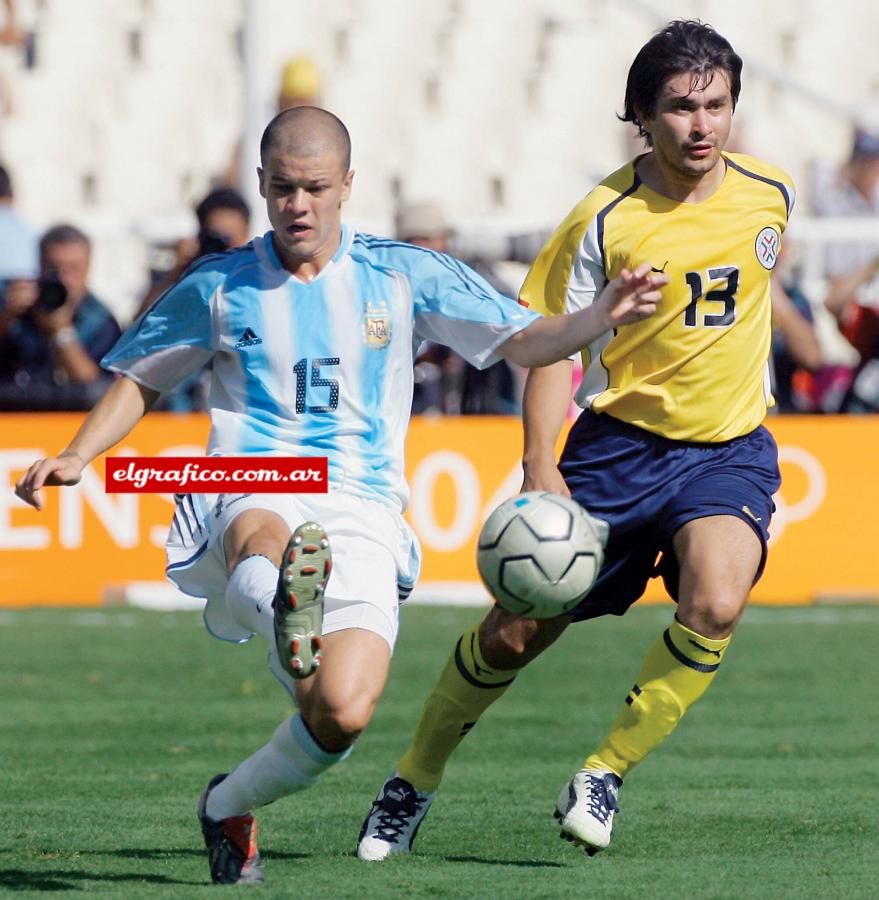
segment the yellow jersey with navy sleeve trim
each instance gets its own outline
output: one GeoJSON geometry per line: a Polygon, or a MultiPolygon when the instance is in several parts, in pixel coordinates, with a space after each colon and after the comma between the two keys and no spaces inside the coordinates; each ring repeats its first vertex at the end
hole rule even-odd
{"type": "Polygon", "coordinates": [[[586,308],[611,278],[646,261],[670,277],[655,315],[605,334],[583,350],[584,377],[576,396],[577,403],[673,440],[705,442],[727,441],[755,430],[772,404],[768,366],[771,338],[770,278],[796,194],[790,177],[780,170],[748,155],[725,153],[726,173],[718,191],[701,203],[682,203],[655,192],[640,181],[633,160],[603,181],[574,208],[537,256],[519,293],[522,304],[549,316],[586,308]]]}

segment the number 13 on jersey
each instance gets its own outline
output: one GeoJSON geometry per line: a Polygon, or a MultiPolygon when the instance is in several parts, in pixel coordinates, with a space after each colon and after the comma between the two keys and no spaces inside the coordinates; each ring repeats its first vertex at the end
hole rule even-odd
{"type": "Polygon", "coordinates": [[[736,294],[739,282],[739,269],[735,266],[721,266],[707,269],[708,283],[722,281],[721,285],[710,290],[705,294],[703,290],[703,274],[695,271],[687,272],[685,277],[691,293],[691,300],[684,313],[684,324],[688,327],[725,327],[734,324],[736,311],[736,294]],[[717,305],[704,309],[706,303],[723,303],[722,311],[717,305]]]}

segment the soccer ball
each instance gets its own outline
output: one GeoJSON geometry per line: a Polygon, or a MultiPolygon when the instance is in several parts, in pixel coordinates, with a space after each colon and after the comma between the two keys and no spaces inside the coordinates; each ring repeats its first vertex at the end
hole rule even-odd
{"type": "Polygon", "coordinates": [[[592,587],[602,564],[608,528],[603,521],[592,518],[583,507],[570,498],[554,493],[536,491],[523,493],[504,502],[491,513],[480,533],[477,554],[478,570],[486,586],[501,607],[516,614],[533,618],[550,618],[571,611],[592,587]]]}

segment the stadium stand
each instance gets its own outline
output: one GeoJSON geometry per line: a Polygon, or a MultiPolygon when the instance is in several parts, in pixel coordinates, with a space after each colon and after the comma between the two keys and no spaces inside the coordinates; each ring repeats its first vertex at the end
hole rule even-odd
{"type": "MultiPolygon", "coordinates": [[[[262,61],[272,86],[264,98],[267,118],[275,101],[276,77],[292,54],[308,53],[325,77],[325,103],[351,125],[358,178],[348,217],[368,230],[389,231],[395,203],[415,196],[439,196],[460,223],[523,230],[559,220],[581,185],[583,191],[633,150],[628,129],[614,120],[621,105],[626,63],[645,35],[672,15],[697,15],[727,34],[746,59],[747,116],[742,122],[751,152],[779,163],[793,174],[807,202],[813,162],[833,163],[846,155],[852,124],[879,106],[879,60],[871,51],[879,12],[854,0],[838,0],[831,9],[815,0],[775,4],[770,12],[755,0],[664,3],[628,0],[610,5],[599,0],[521,0],[513,16],[505,0],[341,0],[337,2],[259,0],[264,29],[262,61]]],[[[20,0],[17,17],[32,47],[4,47],[13,111],[0,122],[0,156],[15,174],[23,213],[39,228],[62,212],[95,236],[95,285],[125,321],[144,286],[147,250],[143,235],[155,233],[157,222],[175,221],[182,231],[189,225],[189,208],[223,169],[241,132],[243,117],[241,37],[248,3],[243,0],[183,4],[165,0],[20,0]]]]}

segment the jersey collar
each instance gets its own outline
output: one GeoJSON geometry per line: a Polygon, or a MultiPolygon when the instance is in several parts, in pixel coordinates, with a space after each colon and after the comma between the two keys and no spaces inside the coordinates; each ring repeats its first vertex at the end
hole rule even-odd
{"type": "MultiPolygon", "coordinates": [[[[342,222],[341,227],[341,234],[339,247],[329,262],[310,283],[315,283],[321,279],[338,265],[349,251],[355,231],[342,222]]],[[[263,250],[271,266],[284,272],[291,278],[297,277],[286,270],[276,252],[272,238],[273,231],[269,230],[262,236],[262,244],[263,250]]]]}

